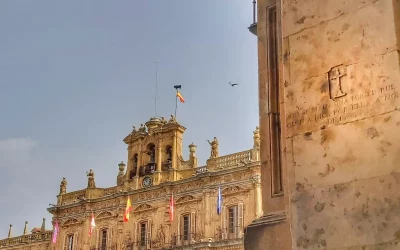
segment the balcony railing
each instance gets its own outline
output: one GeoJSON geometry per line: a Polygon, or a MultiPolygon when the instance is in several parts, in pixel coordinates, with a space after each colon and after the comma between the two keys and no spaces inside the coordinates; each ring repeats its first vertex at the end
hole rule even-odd
{"type": "Polygon", "coordinates": [[[207,173],[208,171],[207,166],[204,166],[196,168],[196,175],[201,174],[207,173]]]}
{"type": "Polygon", "coordinates": [[[220,157],[219,157],[215,159],[216,163],[216,168],[219,169],[223,169],[233,167],[235,167],[241,164],[245,164],[251,162],[252,158],[251,159],[252,153],[251,155],[251,150],[246,150],[248,151],[245,151],[233,154],[220,157]]]}
{"type": "Polygon", "coordinates": [[[46,241],[50,241],[52,237],[52,231],[50,230],[48,231],[19,236],[2,240],[0,240],[0,248],[3,247],[21,244],[27,244],[35,242],[46,241]]]}
{"type": "MultiPolygon", "coordinates": [[[[128,240],[123,243],[125,249],[128,250],[158,249],[172,249],[176,247],[189,246],[203,243],[204,242],[222,242],[234,240],[243,240],[243,227],[236,227],[234,228],[218,229],[215,234],[213,239],[204,238],[203,234],[196,233],[192,233],[185,235],[178,235],[174,234],[170,235],[169,240],[166,240],[165,236],[155,235],[151,240],[147,238],[143,241],[138,240],[136,241],[128,240]]],[[[90,249],[93,250],[103,250],[100,248],[98,249],[90,249]]]]}
{"type": "Polygon", "coordinates": [[[153,174],[155,172],[156,168],[156,163],[148,163],[147,165],[143,166],[140,167],[139,172],[139,176],[141,177],[146,175],[153,174]]]}

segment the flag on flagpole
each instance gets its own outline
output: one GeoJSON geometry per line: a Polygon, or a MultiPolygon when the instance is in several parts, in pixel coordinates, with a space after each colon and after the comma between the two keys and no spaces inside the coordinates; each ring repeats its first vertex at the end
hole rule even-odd
{"type": "Polygon", "coordinates": [[[55,244],[57,240],[58,232],[59,234],[59,229],[58,220],[56,220],[55,223],[53,232],[52,243],[53,243],[55,244]]]}
{"type": "Polygon", "coordinates": [[[130,202],[130,197],[128,196],[127,204],[126,207],[124,215],[124,222],[128,222],[129,220],[129,213],[130,213],[132,209],[131,200],[130,202]]]}
{"type": "Polygon", "coordinates": [[[170,220],[172,223],[174,216],[174,201],[173,194],[172,193],[170,199],[169,212],[170,216],[170,220]]]}
{"type": "Polygon", "coordinates": [[[93,228],[94,229],[96,225],[95,224],[95,219],[94,214],[92,211],[91,221],[89,229],[89,236],[90,238],[93,232],[93,228]]]}
{"type": "Polygon", "coordinates": [[[177,91],[176,95],[179,99],[181,103],[184,103],[185,101],[183,97],[179,91],[177,91]]]}
{"type": "Polygon", "coordinates": [[[221,188],[219,185],[218,191],[217,206],[217,214],[220,215],[222,211],[222,199],[221,188]]]}

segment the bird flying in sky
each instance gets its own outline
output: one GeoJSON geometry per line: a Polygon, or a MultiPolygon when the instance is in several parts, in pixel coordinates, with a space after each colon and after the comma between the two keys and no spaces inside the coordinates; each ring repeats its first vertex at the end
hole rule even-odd
{"type": "Polygon", "coordinates": [[[233,83],[231,80],[229,83],[230,86],[235,87],[233,86],[239,85],[237,83],[233,83]]]}

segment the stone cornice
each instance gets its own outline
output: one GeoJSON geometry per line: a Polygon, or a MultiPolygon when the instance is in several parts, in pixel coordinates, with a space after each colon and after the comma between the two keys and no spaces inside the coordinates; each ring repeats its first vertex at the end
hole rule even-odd
{"type": "Polygon", "coordinates": [[[264,227],[286,222],[287,221],[287,217],[286,212],[282,211],[284,212],[279,212],[271,214],[266,215],[259,218],[253,221],[247,228],[257,227],[262,226],[264,227]]]}

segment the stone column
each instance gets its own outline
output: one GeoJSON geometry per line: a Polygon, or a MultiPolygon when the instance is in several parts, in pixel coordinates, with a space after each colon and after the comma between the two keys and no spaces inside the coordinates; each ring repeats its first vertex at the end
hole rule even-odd
{"type": "Polygon", "coordinates": [[[158,144],[156,148],[156,171],[155,175],[154,184],[157,185],[160,183],[161,179],[161,175],[162,159],[162,146],[161,139],[159,139],[158,142],[158,144]]]}
{"type": "Polygon", "coordinates": [[[204,235],[203,237],[207,239],[209,238],[213,238],[214,236],[213,228],[211,227],[212,223],[211,211],[213,211],[211,207],[211,203],[212,205],[210,198],[211,190],[207,189],[203,191],[204,197],[204,201],[203,205],[204,205],[203,209],[204,215],[204,235]]]}
{"type": "Polygon", "coordinates": [[[24,230],[23,234],[26,235],[28,234],[28,221],[26,221],[24,226],[24,230]]]}
{"type": "Polygon", "coordinates": [[[156,148],[156,152],[157,156],[156,161],[157,165],[156,170],[159,172],[161,172],[162,155],[162,145],[161,140],[158,140],[158,146],[156,148]]]}
{"type": "Polygon", "coordinates": [[[124,176],[126,176],[126,180],[129,180],[130,175],[130,171],[131,171],[133,167],[132,156],[132,146],[131,143],[128,147],[128,158],[126,175],[124,176]]]}
{"type": "Polygon", "coordinates": [[[82,234],[82,241],[83,245],[82,250],[89,250],[90,248],[91,238],[95,238],[96,236],[96,230],[95,228],[93,233],[92,231],[92,235],[91,237],[87,236],[89,235],[89,229],[91,218],[91,213],[85,213],[85,218],[86,218],[83,223],[82,234]]]}
{"type": "Polygon", "coordinates": [[[262,199],[261,184],[261,180],[260,176],[257,175],[252,178],[252,180],[254,187],[254,196],[255,212],[256,218],[260,218],[263,214],[262,205],[262,199]]]}
{"type": "Polygon", "coordinates": [[[170,179],[171,181],[175,181],[176,179],[177,160],[177,134],[175,130],[174,132],[173,140],[172,153],[172,169],[170,173],[170,179]]]}
{"type": "Polygon", "coordinates": [[[139,172],[140,168],[142,165],[142,141],[139,142],[138,156],[138,160],[137,165],[136,174],[134,178],[134,188],[137,189],[139,188],[139,172]]]}

